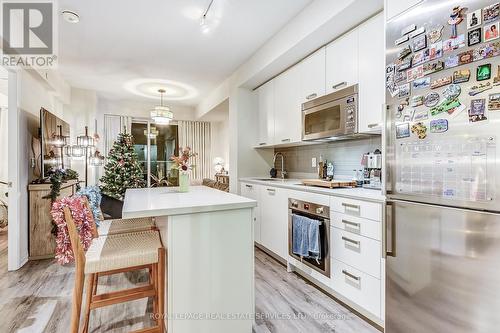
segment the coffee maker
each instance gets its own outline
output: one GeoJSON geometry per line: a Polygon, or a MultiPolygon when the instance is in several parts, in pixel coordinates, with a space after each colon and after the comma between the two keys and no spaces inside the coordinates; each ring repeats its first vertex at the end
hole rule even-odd
{"type": "Polygon", "coordinates": [[[364,169],[363,174],[364,181],[363,182],[363,187],[366,188],[381,190],[382,166],[382,155],[381,150],[377,149],[373,152],[364,154],[362,158],[361,163],[364,169]]]}

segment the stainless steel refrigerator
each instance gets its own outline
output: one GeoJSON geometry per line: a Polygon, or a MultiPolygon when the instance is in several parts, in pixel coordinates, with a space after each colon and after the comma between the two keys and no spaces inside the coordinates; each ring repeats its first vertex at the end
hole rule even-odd
{"type": "Polygon", "coordinates": [[[385,189],[387,200],[385,220],[386,294],[385,326],[388,333],[405,332],[500,332],[500,64],[500,45],[498,37],[499,6],[497,1],[460,1],[428,0],[387,22],[386,31],[386,111],[384,140],[385,189]]]}

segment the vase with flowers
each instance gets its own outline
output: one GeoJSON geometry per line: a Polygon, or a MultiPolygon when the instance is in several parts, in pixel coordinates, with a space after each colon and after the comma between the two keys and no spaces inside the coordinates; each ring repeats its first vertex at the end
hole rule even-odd
{"type": "Polygon", "coordinates": [[[189,177],[190,173],[194,166],[189,159],[196,156],[197,154],[192,152],[190,147],[179,148],[180,153],[179,156],[172,156],[170,159],[174,162],[173,169],[177,169],[179,173],[179,192],[189,192],[189,177]]]}

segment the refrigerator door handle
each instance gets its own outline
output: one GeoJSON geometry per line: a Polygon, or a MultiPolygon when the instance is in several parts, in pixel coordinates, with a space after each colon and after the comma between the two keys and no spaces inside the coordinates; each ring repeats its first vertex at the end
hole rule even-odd
{"type": "Polygon", "coordinates": [[[382,140],[382,163],[383,167],[382,174],[382,191],[386,194],[393,194],[391,175],[391,167],[393,167],[391,159],[393,155],[392,128],[392,109],[391,105],[383,104],[383,117],[382,140]]]}
{"type": "Polygon", "coordinates": [[[385,258],[388,256],[396,257],[396,253],[395,222],[395,207],[393,202],[388,201],[385,205],[384,223],[383,242],[383,257],[385,258]]]}

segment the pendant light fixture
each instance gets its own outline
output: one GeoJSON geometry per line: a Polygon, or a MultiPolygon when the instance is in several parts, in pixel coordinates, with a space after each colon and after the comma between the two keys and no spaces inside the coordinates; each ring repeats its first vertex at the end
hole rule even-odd
{"type": "Polygon", "coordinates": [[[156,124],[161,125],[166,125],[170,123],[173,119],[173,114],[168,106],[164,106],[163,103],[163,95],[166,91],[163,89],[158,89],[158,91],[160,95],[160,104],[159,106],[155,106],[151,112],[150,111],[151,118],[156,124]]]}
{"type": "Polygon", "coordinates": [[[69,137],[62,134],[62,125],[57,125],[58,131],[59,133],[53,136],[53,143],[52,141],[53,146],[57,147],[58,148],[62,148],[68,145],[69,139],[69,137]]]}
{"type": "Polygon", "coordinates": [[[208,5],[204,13],[200,19],[200,28],[202,32],[202,33],[206,34],[210,32],[211,28],[207,19],[207,16],[210,9],[214,1],[215,0],[211,0],[208,5]]]}

